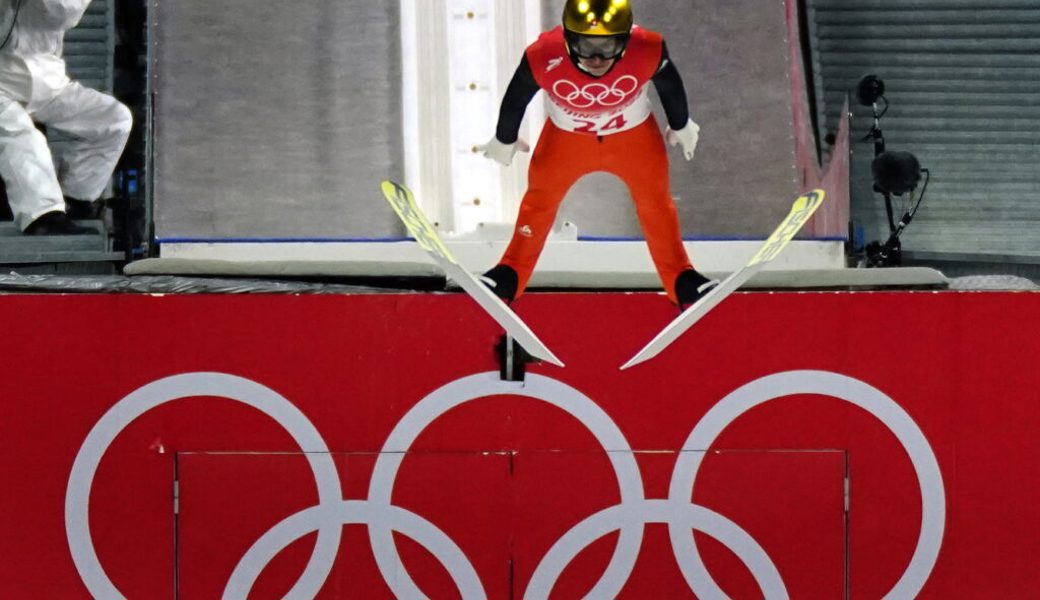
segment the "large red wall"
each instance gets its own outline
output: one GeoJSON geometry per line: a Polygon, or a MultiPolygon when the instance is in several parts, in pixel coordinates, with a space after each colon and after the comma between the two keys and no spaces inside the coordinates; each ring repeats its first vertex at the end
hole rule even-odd
{"type": "Polygon", "coordinates": [[[710,598],[720,590],[734,598],[841,598],[846,585],[852,598],[1024,598],[1040,585],[1037,555],[1038,376],[1040,295],[1031,293],[877,292],[735,294],[656,359],[623,372],[617,368],[675,314],[662,296],[651,294],[534,294],[516,304],[517,311],[568,366],[531,366],[525,385],[497,379],[496,326],[465,296],[422,294],[323,296],[2,296],[0,310],[6,317],[0,376],[2,460],[0,598],[174,598],[250,597],[391,598],[420,590],[430,598],[578,598],[590,593],[619,598],[710,598]]]}

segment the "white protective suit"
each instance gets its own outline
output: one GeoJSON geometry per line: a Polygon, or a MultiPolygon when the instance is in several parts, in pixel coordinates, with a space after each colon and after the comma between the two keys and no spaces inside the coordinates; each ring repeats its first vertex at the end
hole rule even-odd
{"type": "Polygon", "coordinates": [[[106,190],[116,164],[122,153],[131,129],[132,119],[129,109],[112,97],[70,81],[62,55],[64,34],[79,22],[91,0],[0,0],[0,43],[10,33],[0,53],[0,169],[16,224],[23,230],[34,220],[45,213],[65,210],[64,196],[94,202],[106,190]],[[45,137],[34,125],[34,120],[68,140],[53,144],[53,155],[45,137]]]}

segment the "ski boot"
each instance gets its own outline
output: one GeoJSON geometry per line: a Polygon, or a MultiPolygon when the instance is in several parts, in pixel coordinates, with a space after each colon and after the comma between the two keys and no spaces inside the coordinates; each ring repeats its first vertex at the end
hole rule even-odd
{"type": "Polygon", "coordinates": [[[689,306],[695,303],[712,289],[720,283],[716,280],[710,280],[694,269],[689,269],[680,273],[677,277],[675,283],[675,293],[678,300],[680,311],[684,310],[689,306]]]}
{"type": "Polygon", "coordinates": [[[498,264],[478,278],[497,296],[507,303],[511,303],[515,297],[518,289],[518,275],[513,268],[503,264],[498,264]]]}

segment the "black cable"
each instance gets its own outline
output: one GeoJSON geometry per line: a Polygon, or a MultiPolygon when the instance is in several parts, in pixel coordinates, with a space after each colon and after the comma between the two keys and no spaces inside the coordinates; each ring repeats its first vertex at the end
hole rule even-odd
{"type": "Polygon", "coordinates": [[[888,100],[883,96],[879,96],[879,100],[884,100],[884,107],[880,113],[876,112],[873,114],[874,123],[871,128],[861,141],[865,142],[872,139],[881,140],[881,149],[875,155],[879,154],[884,151],[883,147],[884,143],[880,127],[880,119],[885,116],[890,107],[888,100]]]}
{"type": "Polygon", "coordinates": [[[0,51],[4,48],[10,40],[10,38],[16,25],[17,20],[19,12],[24,0],[17,0],[17,3],[14,8],[14,12],[11,25],[8,32],[4,38],[3,42],[0,42],[0,51]]]}
{"type": "Polygon", "coordinates": [[[886,243],[886,247],[893,245],[901,234],[912,220],[923,201],[930,177],[930,173],[928,169],[921,168],[921,172],[925,175],[925,181],[921,189],[921,193],[916,198],[916,202],[909,198],[906,206],[906,210],[899,222],[893,229],[891,235],[886,243]]]}
{"type": "Polygon", "coordinates": [[[930,178],[930,171],[922,167],[921,171],[926,177],[919,196],[917,196],[916,203],[914,203],[912,208],[908,208],[904,216],[900,221],[900,230],[909,224],[923,201],[930,178]]]}
{"type": "Polygon", "coordinates": [[[887,112],[889,108],[889,103],[886,97],[882,95],[883,96],[879,96],[879,99],[884,101],[884,108],[880,113],[876,115],[876,118],[879,119],[883,117],[887,112]]]}

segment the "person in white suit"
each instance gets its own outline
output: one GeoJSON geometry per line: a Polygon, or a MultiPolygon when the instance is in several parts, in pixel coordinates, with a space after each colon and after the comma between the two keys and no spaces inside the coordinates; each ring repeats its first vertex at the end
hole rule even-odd
{"type": "Polygon", "coordinates": [[[77,225],[71,220],[98,214],[98,200],[106,190],[130,133],[132,122],[131,110],[111,96],[83,86],[69,79],[63,55],[64,34],[79,23],[91,0],[0,0],[0,170],[16,225],[27,235],[60,235],[90,233],[97,231],[77,225]],[[36,124],[41,124],[60,135],[62,141],[51,148],[36,124]]]}

